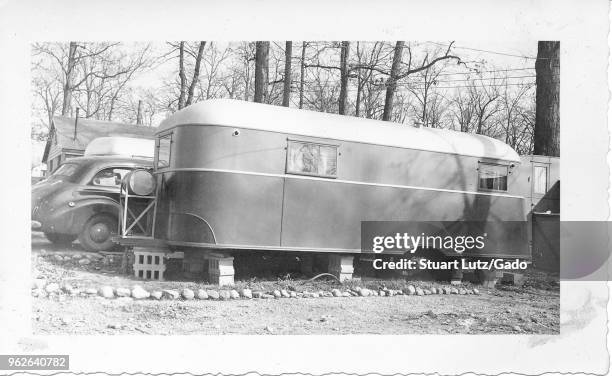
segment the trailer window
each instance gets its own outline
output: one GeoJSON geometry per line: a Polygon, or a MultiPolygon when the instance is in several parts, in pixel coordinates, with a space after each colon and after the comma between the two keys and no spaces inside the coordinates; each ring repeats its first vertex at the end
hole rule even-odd
{"type": "Polygon", "coordinates": [[[535,194],[545,194],[547,190],[547,178],[548,172],[546,166],[534,166],[533,182],[534,186],[533,188],[535,194]]]}
{"type": "Polygon", "coordinates": [[[328,177],[337,177],[337,146],[299,141],[289,141],[288,145],[287,168],[287,173],[328,177]]]}
{"type": "Polygon", "coordinates": [[[156,167],[161,168],[168,167],[170,162],[171,150],[172,138],[172,134],[168,134],[159,138],[157,141],[156,154],[156,167]]]}
{"type": "Polygon", "coordinates": [[[480,163],[478,171],[479,183],[479,189],[484,190],[507,191],[508,166],[491,164],[480,163]]]}

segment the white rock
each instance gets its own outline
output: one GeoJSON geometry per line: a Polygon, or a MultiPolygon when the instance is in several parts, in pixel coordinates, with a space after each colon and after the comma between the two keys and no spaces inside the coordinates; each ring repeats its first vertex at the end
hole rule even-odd
{"type": "Polygon", "coordinates": [[[98,293],[98,290],[94,288],[87,288],[84,292],[89,295],[94,295],[98,293]]]}
{"type": "Polygon", "coordinates": [[[170,299],[174,300],[179,298],[180,295],[178,291],[174,290],[163,290],[162,293],[164,298],[170,299]]]}
{"type": "Polygon", "coordinates": [[[143,289],[142,287],[138,286],[134,286],[131,291],[131,297],[135,299],[146,299],[150,297],[150,293],[143,289]]]}
{"type": "Polygon", "coordinates": [[[218,291],[214,290],[207,290],[208,298],[211,300],[216,300],[220,299],[220,295],[218,291]]]}
{"type": "Polygon", "coordinates": [[[291,291],[290,293],[290,297],[293,298],[297,298],[297,293],[295,291],[291,291]]]}
{"type": "Polygon", "coordinates": [[[240,295],[244,298],[251,299],[253,296],[252,291],[249,289],[243,289],[240,291],[240,295]]]}
{"type": "Polygon", "coordinates": [[[283,289],[283,290],[280,291],[282,297],[287,298],[291,297],[290,296],[289,292],[288,291],[283,289]]]}
{"type": "Polygon", "coordinates": [[[371,295],[371,291],[370,290],[365,288],[361,288],[359,291],[359,295],[363,297],[366,297],[371,295]]]}
{"type": "Polygon", "coordinates": [[[98,292],[100,296],[109,299],[114,297],[114,289],[110,286],[104,286],[100,288],[98,292]]]}
{"type": "Polygon", "coordinates": [[[44,288],[46,284],[46,280],[44,279],[35,279],[33,282],[33,288],[38,289],[42,289],[44,288]]]}
{"type": "Polygon", "coordinates": [[[83,258],[78,261],[78,263],[81,265],[86,265],[90,264],[91,261],[90,260],[86,258],[83,258]]]}
{"type": "Polygon", "coordinates": [[[334,289],[331,291],[334,297],[338,297],[342,296],[342,295],[341,291],[337,289],[334,289]]]}
{"type": "Polygon", "coordinates": [[[406,289],[406,293],[409,295],[413,295],[416,294],[416,290],[414,286],[413,285],[409,285],[406,289]]]}
{"type": "Polygon", "coordinates": [[[154,291],[149,295],[154,299],[159,300],[161,299],[163,295],[162,291],[154,291]]]}
{"type": "Polygon", "coordinates": [[[219,298],[222,300],[229,300],[230,298],[230,292],[226,290],[221,290],[219,293],[219,298]]]}
{"type": "Polygon", "coordinates": [[[279,298],[281,297],[281,292],[278,290],[274,290],[273,292],[273,296],[278,299],[279,298]]]}
{"type": "Polygon", "coordinates": [[[194,298],[195,294],[194,293],[191,289],[186,288],[181,291],[181,295],[184,299],[189,300],[195,299],[194,298]]]}
{"type": "Polygon", "coordinates": [[[118,297],[127,297],[131,296],[131,292],[130,289],[126,288],[117,288],[115,292],[118,297]]]}
{"type": "Polygon", "coordinates": [[[195,295],[197,299],[202,300],[206,300],[208,299],[208,295],[206,291],[202,289],[198,289],[200,290],[197,290],[196,295],[195,295]]]}
{"type": "Polygon", "coordinates": [[[50,284],[46,285],[45,290],[48,293],[52,293],[57,292],[60,288],[59,284],[57,283],[48,283],[50,284]]]}
{"type": "Polygon", "coordinates": [[[239,293],[235,290],[231,290],[230,293],[230,298],[233,299],[239,299],[240,297],[239,293]]]}

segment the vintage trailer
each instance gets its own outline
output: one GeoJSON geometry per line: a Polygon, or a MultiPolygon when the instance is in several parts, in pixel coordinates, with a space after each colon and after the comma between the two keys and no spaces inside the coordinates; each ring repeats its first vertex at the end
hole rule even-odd
{"type": "MultiPolygon", "coordinates": [[[[525,217],[523,199],[514,184],[520,159],[516,152],[506,144],[488,137],[440,129],[420,128],[399,124],[233,100],[210,100],[192,105],[174,114],[162,123],[157,134],[155,165],[156,188],[152,237],[157,245],[185,251],[185,261],[195,273],[204,267],[196,257],[218,257],[217,261],[208,263],[212,275],[219,275],[218,264],[230,269],[231,254],[239,251],[264,250],[308,252],[324,252],[330,255],[330,270],[345,277],[351,273],[353,256],[361,253],[360,228],[362,221],[456,221],[523,222],[525,217]]],[[[523,226],[519,225],[513,233],[499,235],[488,249],[479,253],[478,257],[529,257],[523,226]]],[[[138,245],[135,241],[124,240],[124,244],[138,245]]]]}

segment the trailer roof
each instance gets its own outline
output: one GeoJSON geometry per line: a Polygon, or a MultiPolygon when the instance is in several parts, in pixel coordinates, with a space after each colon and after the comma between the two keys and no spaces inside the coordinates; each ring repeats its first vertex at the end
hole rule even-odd
{"type": "Polygon", "coordinates": [[[162,122],[157,133],[159,133],[179,125],[213,125],[260,130],[312,137],[350,141],[470,156],[520,162],[520,157],[510,146],[498,140],[485,136],[442,129],[426,128],[418,128],[404,124],[367,119],[350,116],[324,113],[229,99],[214,99],[196,103],[177,112],[162,122]]]}

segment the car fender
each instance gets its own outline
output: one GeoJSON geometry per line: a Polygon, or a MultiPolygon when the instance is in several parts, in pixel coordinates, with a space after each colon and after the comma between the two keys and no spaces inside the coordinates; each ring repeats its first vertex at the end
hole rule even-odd
{"type": "Polygon", "coordinates": [[[107,213],[113,216],[119,220],[121,211],[121,207],[119,203],[113,199],[102,197],[98,197],[94,198],[88,198],[83,200],[75,201],[74,207],[70,207],[72,216],[72,224],[70,233],[77,234],[81,232],[85,224],[93,215],[101,213],[107,213]]]}

